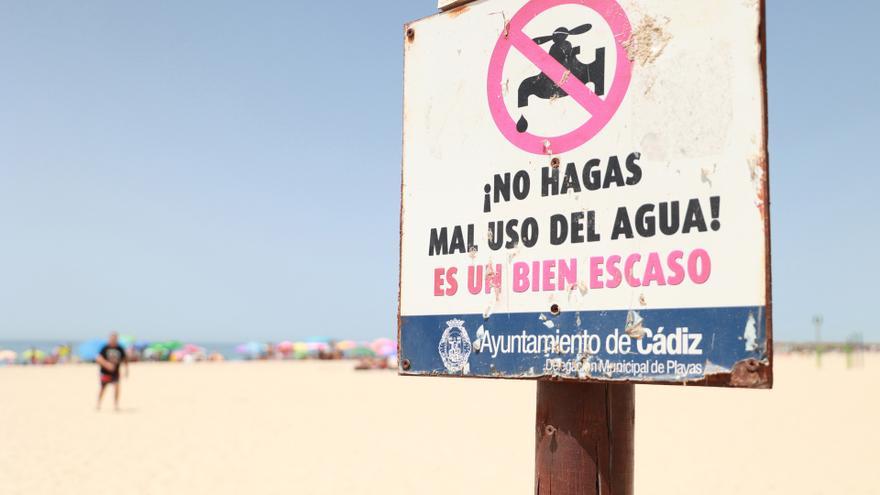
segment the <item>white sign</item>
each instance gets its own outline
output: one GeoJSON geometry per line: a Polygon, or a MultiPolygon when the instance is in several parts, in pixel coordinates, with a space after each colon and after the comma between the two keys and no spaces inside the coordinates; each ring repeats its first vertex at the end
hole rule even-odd
{"type": "Polygon", "coordinates": [[[713,374],[736,375],[737,365],[749,362],[750,386],[769,385],[769,236],[764,75],[761,38],[762,11],[759,2],[696,2],[684,0],[483,0],[409,24],[405,44],[404,133],[401,228],[400,335],[403,372],[539,377],[551,374],[569,378],[710,382],[713,374]],[[670,350],[638,351],[677,332],[679,341],[701,341],[681,363],[700,367],[658,366],[670,350]],[[581,339],[567,350],[526,347],[525,342],[543,335],[581,339]],[[469,354],[453,368],[442,364],[458,353],[462,334],[469,354]],[[586,362],[601,356],[612,372],[597,376],[586,362]],[[455,342],[440,341],[451,320],[460,331],[455,342]],[[627,336],[632,352],[618,352],[627,336]],[[592,348],[589,335],[595,335],[603,344],[592,348]],[[498,345],[494,356],[478,351],[498,345]],[[504,353],[504,341],[520,336],[504,353]]]}

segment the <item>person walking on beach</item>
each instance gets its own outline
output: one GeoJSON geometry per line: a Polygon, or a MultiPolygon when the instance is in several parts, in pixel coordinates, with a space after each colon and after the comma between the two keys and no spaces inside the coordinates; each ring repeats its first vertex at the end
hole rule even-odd
{"type": "Polygon", "coordinates": [[[115,410],[119,411],[119,405],[120,389],[119,385],[120,377],[120,369],[123,364],[125,365],[125,374],[127,378],[129,373],[128,360],[125,351],[118,343],[118,334],[114,332],[109,335],[108,342],[100,351],[96,358],[96,362],[100,365],[100,389],[96,409],[100,409],[103,396],[108,385],[112,384],[114,387],[114,406],[115,410]]]}

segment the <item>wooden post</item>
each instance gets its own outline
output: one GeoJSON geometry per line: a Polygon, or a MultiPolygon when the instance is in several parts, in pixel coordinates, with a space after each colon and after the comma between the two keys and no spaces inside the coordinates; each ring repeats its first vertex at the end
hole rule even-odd
{"type": "Polygon", "coordinates": [[[537,388],[535,482],[535,493],[539,495],[632,495],[634,474],[634,384],[578,383],[551,381],[538,381],[537,388]]]}

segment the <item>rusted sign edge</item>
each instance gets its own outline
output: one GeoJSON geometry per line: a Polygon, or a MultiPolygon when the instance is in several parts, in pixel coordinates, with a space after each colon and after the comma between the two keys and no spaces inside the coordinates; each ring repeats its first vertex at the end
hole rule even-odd
{"type": "MultiPolygon", "coordinates": [[[[414,23],[406,23],[403,27],[404,42],[401,53],[403,60],[402,66],[403,76],[403,85],[401,95],[401,120],[402,124],[401,135],[401,155],[400,188],[399,231],[398,282],[397,336],[397,353],[398,357],[402,356],[401,342],[402,320],[402,265],[403,249],[404,195],[405,187],[404,182],[406,149],[406,85],[405,81],[406,75],[406,54],[407,46],[414,41],[415,30],[410,26],[414,23]]],[[[399,360],[398,367],[398,375],[403,374],[403,366],[399,360]]]]}
{"type": "MultiPolygon", "coordinates": [[[[759,60],[763,118],[763,141],[761,145],[764,172],[762,176],[763,199],[764,203],[763,216],[765,235],[765,351],[767,358],[767,367],[763,381],[753,388],[773,388],[773,362],[774,358],[773,339],[772,282],[770,206],[771,208],[769,180],[769,114],[767,76],[767,47],[766,24],[766,0],[760,0],[760,14],[758,40],[760,53],[759,60]]],[[[732,373],[731,381],[735,380],[732,373]]]]}
{"type": "Polygon", "coordinates": [[[476,0],[438,0],[438,9],[442,12],[448,11],[455,8],[460,7],[466,4],[474,2],[476,0]]]}

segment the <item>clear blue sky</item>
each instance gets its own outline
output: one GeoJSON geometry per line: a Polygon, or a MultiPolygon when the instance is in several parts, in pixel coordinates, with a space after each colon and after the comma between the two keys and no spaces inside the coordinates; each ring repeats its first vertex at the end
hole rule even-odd
{"type": "MultiPolygon", "coordinates": [[[[394,334],[396,323],[403,22],[434,13],[435,0],[229,2],[212,0],[138,2],[32,0],[0,4],[0,339],[83,339],[117,329],[146,338],[176,337],[206,341],[236,341],[322,334],[362,338],[394,334]]],[[[810,315],[824,313],[828,339],[862,331],[869,340],[880,340],[874,321],[878,214],[876,139],[880,75],[873,52],[877,9],[852,0],[835,3],[768,0],[775,338],[794,341],[811,338],[810,315]]]]}

